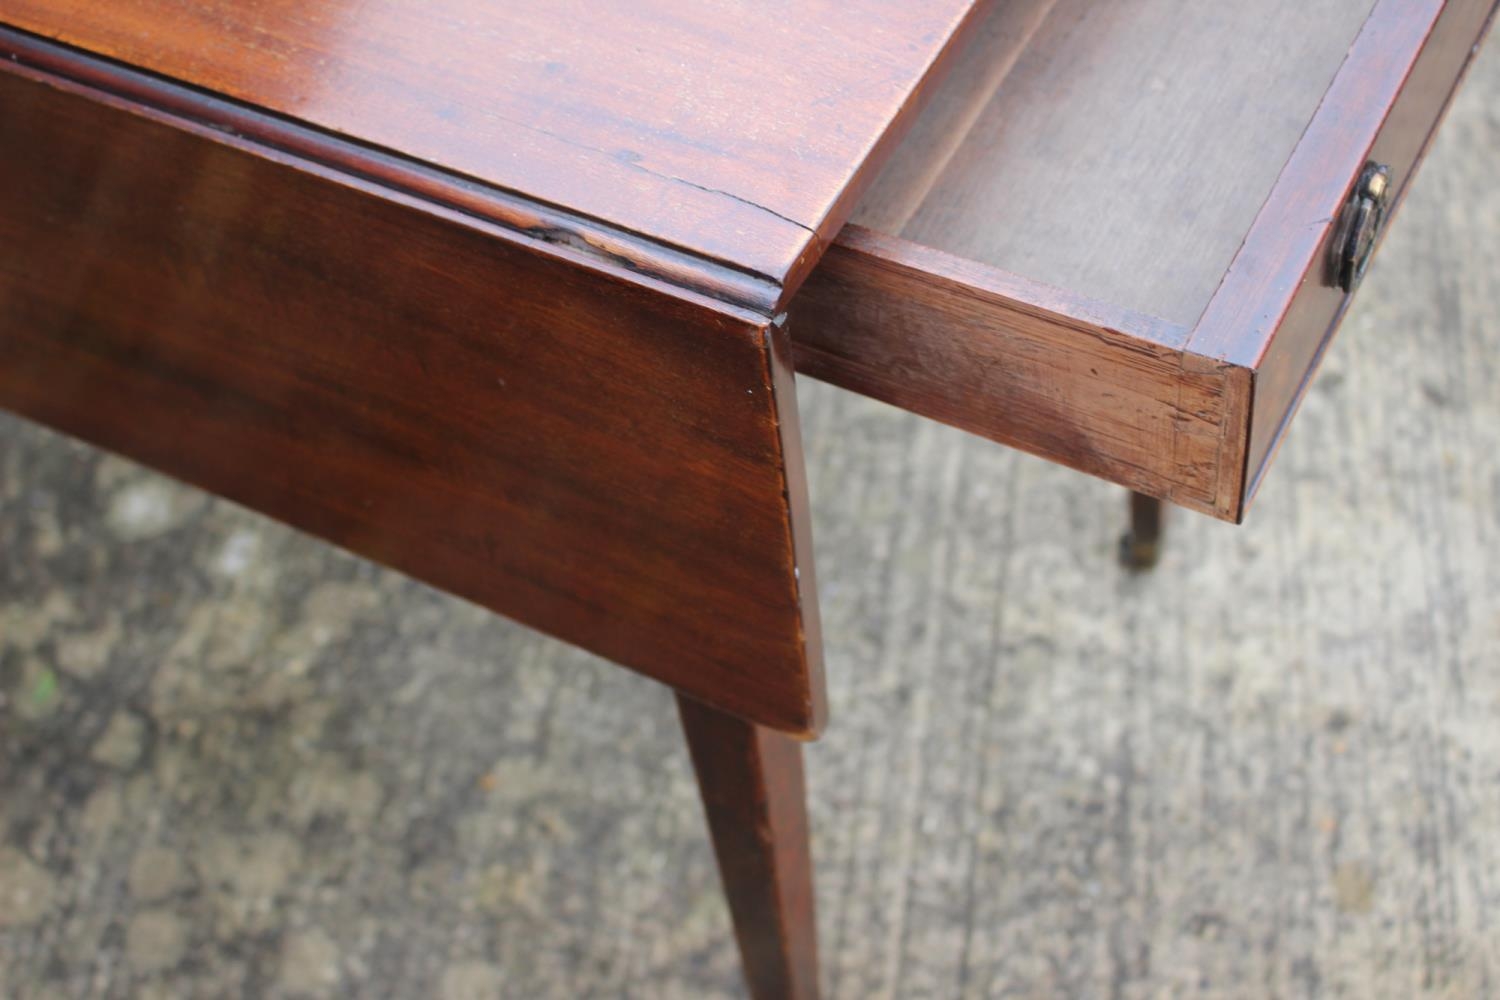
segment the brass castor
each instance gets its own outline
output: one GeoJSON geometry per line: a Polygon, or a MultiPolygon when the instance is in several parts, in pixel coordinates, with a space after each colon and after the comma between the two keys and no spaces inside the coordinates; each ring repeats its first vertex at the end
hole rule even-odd
{"type": "Polygon", "coordinates": [[[1132,492],[1130,496],[1130,515],[1129,528],[1120,539],[1119,557],[1122,564],[1132,571],[1139,572],[1149,570],[1157,564],[1162,544],[1164,511],[1162,502],[1155,498],[1132,492]]]}

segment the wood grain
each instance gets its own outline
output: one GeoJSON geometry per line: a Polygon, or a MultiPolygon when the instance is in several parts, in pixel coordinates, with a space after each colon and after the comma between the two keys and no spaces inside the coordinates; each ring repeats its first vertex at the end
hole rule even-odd
{"type": "Polygon", "coordinates": [[[1232,452],[1248,407],[1250,371],[1183,352],[1187,331],[1143,315],[1097,303],[918,245],[851,225],[794,302],[790,320],[798,371],[1150,494],[1224,518],[1232,515],[1236,465],[1232,452]]]}
{"type": "Polygon", "coordinates": [[[759,316],[603,271],[432,204],[414,205],[351,178],[118,108],[119,101],[6,62],[0,75],[0,321],[0,406],[126,455],[619,662],[769,727],[810,736],[822,725],[823,696],[812,594],[799,588],[799,559],[810,555],[790,523],[806,513],[800,466],[786,464],[796,413],[787,403],[785,336],[759,316]]]}
{"type": "Polygon", "coordinates": [[[801,746],[785,736],[720,713],[679,695],[677,703],[707,818],[751,996],[757,1000],[815,1000],[819,995],[812,867],[801,746]]]}
{"type": "Polygon", "coordinates": [[[867,166],[875,167],[970,20],[975,0],[940,0],[919,4],[812,2],[767,7],[724,0],[602,4],[581,0],[534,4],[447,0],[418,4],[397,0],[117,0],[2,0],[0,22],[171,78],[649,238],[793,288],[845,218],[867,166]]]}
{"type": "MultiPolygon", "coordinates": [[[[1324,262],[1340,205],[1369,157],[1391,165],[1398,188],[1405,185],[1495,7],[1494,0],[1435,0],[1418,5],[1382,0],[1346,52],[1338,40],[1360,4],[1347,0],[1312,30],[1296,14],[1249,32],[1249,49],[1280,53],[1266,64],[1290,69],[1268,97],[1240,51],[1223,54],[1249,8],[1204,7],[1149,0],[1105,7],[1061,2],[1036,34],[899,237],[848,226],[791,311],[799,370],[1164,499],[1229,520],[1239,521],[1347,300],[1325,279],[1324,262]],[[1127,39],[1156,21],[1165,23],[1149,73],[1124,55],[1084,59],[1119,28],[1127,39]],[[1225,111],[1240,103],[1254,107],[1239,117],[1225,111]]],[[[904,208],[898,194],[885,193],[870,215],[899,223],[904,208]]],[[[934,107],[970,107],[967,92],[934,97],[934,107]]],[[[915,170],[905,176],[919,190],[929,179],[915,170]]],[[[961,73],[952,86],[975,88],[961,73]]]]}

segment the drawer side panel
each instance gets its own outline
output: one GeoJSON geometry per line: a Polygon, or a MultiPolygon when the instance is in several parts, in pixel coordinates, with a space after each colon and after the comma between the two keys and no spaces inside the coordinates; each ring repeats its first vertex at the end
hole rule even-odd
{"type": "Polygon", "coordinates": [[[1084,301],[987,267],[859,227],[847,227],[794,302],[790,322],[798,371],[1154,496],[1221,517],[1233,517],[1231,497],[1237,497],[1250,379],[1246,369],[1185,354],[1180,347],[1188,332],[1157,319],[1084,301]]]}

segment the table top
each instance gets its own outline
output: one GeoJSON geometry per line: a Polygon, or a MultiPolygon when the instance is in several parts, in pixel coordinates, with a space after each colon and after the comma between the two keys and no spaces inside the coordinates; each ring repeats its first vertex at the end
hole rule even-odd
{"type": "Polygon", "coordinates": [[[896,139],[913,100],[972,22],[976,0],[928,0],[919,4],[859,0],[750,4],[728,0],[642,0],[624,5],[575,0],[491,3],[467,0],[62,0],[0,0],[0,23],[114,59],[606,224],[650,242],[765,279],[771,308],[788,296],[850,212],[866,171],[896,139]]]}

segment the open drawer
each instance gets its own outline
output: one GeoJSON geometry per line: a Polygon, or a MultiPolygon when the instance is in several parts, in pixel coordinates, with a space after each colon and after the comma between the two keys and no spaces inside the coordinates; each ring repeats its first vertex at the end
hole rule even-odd
{"type": "Polygon", "coordinates": [[[799,371],[1222,519],[1240,520],[1363,272],[1363,268],[1493,14],[1496,0],[1282,0],[1233,5],[1176,0],[1001,0],[794,301],[789,320],[799,371]]]}

